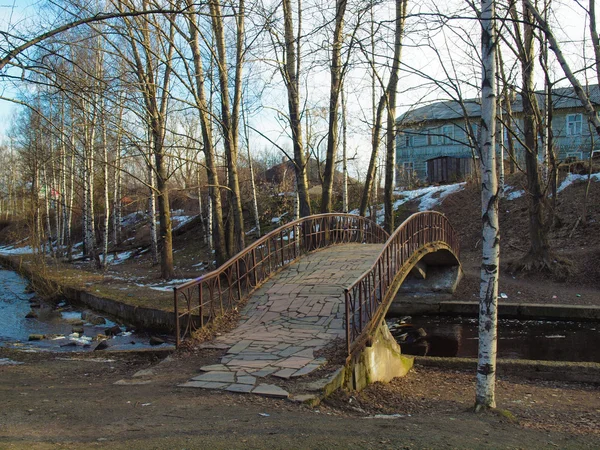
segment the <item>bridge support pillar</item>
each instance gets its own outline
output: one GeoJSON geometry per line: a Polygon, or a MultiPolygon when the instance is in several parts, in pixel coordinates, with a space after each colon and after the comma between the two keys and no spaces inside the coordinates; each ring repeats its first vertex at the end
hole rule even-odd
{"type": "Polygon", "coordinates": [[[414,358],[403,356],[399,345],[391,334],[385,321],[382,321],[373,335],[371,345],[366,347],[357,355],[352,357],[346,367],[345,388],[359,391],[363,389],[368,385],[375,382],[390,382],[393,378],[405,376],[413,365],[414,358]]]}

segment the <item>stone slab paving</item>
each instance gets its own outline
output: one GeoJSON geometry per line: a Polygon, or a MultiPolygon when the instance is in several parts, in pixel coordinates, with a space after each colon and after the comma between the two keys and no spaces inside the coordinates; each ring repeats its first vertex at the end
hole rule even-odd
{"type": "Polygon", "coordinates": [[[205,344],[204,348],[216,348],[227,349],[227,354],[221,359],[221,363],[201,367],[204,373],[179,386],[212,389],[222,389],[234,392],[244,392],[280,398],[290,395],[277,385],[265,383],[260,379],[271,375],[283,379],[297,378],[311,373],[327,361],[323,358],[315,358],[314,354],[334,339],[345,337],[345,309],[343,289],[353,282],[372,265],[381,250],[382,245],[346,244],[325,249],[311,254],[292,264],[270,280],[255,292],[241,313],[241,321],[236,329],[205,344]]]}

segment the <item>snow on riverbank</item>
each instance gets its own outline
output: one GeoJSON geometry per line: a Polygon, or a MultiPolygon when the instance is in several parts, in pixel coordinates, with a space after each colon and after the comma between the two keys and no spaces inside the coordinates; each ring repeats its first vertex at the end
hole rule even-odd
{"type": "MultiPolygon", "coordinates": [[[[589,175],[584,175],[574,174],[570,173],[560,185],[557,190],[557,194],[561,192],[569,186],[574,183],[578,181],[586,181],[588,176],[589,175]]],[[[591,181],[600,181],[600,173],[595,173],[591,174],[591,181]]]]}
{"type": "MultiPolygon", "coordinates": [[[[399,198],[393,202],[393,209],[396,210],[402,205],[411,201],[419,201],[418,211],[427,211],[442,203],[447,196],[460,191],[464,189],[466,182],[437,186],[432,186],[411,190],[395,191],[394,194],[399,198]]],[[[378,205],[377,222],[383,224],[384,214],[383,205],[378,205]]],[[[350,214],[358,215],[359,211],[357,209],[350,212],[350,214]]]]}
{"type": "Polygon", "coordinates": [[[163,291],[172,291],[175,286],[185,283],[189,281],[193,280],[193,277],[188,279],[175,279],[164,283],[158,284],[149,285],[136,283],[135,284],[140,287],[146,287],[154,290],[163,291]]]}
{"type": "Polygon", "coordinates": [[[0,254],[7,255],[15,255],[32,254],[33,250],[30,246],[16,247],[9,245],[5,246],[0,247],[0,254]]]}

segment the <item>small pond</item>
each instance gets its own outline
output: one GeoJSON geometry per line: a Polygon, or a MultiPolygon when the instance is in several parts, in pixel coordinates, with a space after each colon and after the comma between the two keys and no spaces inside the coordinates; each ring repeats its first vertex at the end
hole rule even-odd
{"type": "MultiPolygon", "coordinates": [[[[96,336],[110,334],[107,330],[113,328],[114,336],[110,336],[106,341],[109,350],[137,350],[150,347],[150,336],[145,333],[136,331],[96,313],[72,306],[63,301],[57,304],[44,302],[37,299],[34,294],[27,291],[28,282],[14,271],[0,269],[0,346],[22,349],[26,351],[92,351],[98,343],[96,336]],[[44,336],[42,340],[29,340],[33,337],[36,338],[44,336]],[[28,314],[35,317],[26,318],[28,314]]],[[[159,346],[161,348],[170,345],[166,343],[159,346]]]]}
{"type": "MultiPolygon", "coordinates": [[[[501,319],[498,323],[498,358],[517,359],[592,362],[600,362],[600,324],[596,322],[542,321],[501,319]]],[[[478,347],[478,323],[477,318],[429,316],[408,318],[388,318],[387,322],[391,332],[402,346],[402,353],[425,356],[458,357],[477,357],[478,347]],[[413,326],[400,325],[403,320],[413,326]]]]}

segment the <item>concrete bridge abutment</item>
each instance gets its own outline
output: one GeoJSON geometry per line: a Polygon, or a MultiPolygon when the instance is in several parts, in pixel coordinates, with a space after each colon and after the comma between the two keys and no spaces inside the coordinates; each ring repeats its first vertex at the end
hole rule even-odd
{"type": "Polygon", "coordinates": [[[359,391],[363,389],[370,384],[376,382],[388,382],[395,378],[405,376],[413,366],[414,358],[402,355],[400,346],[391,334],[386,322],[383,319],[373,334],[369,345],[365,346],[357,355],[352,355],[345,368],[345,377],[344,388],[359,391]]]}

